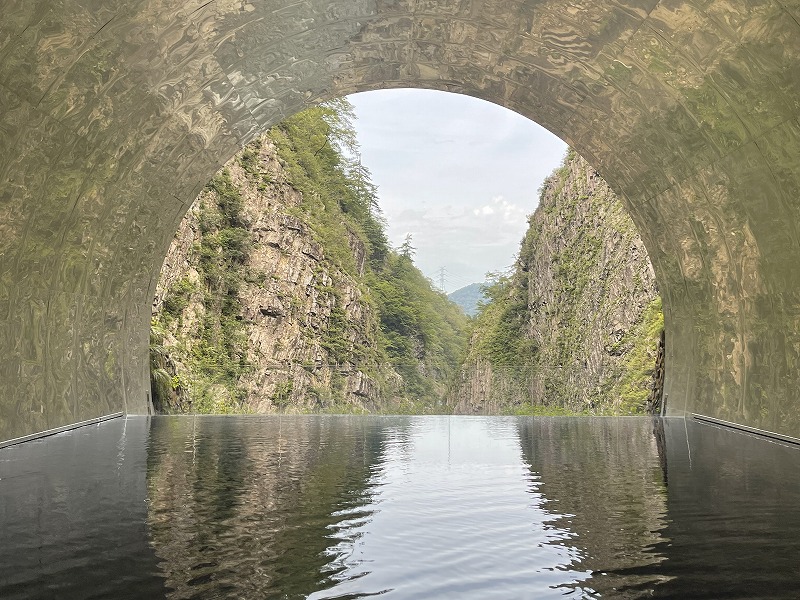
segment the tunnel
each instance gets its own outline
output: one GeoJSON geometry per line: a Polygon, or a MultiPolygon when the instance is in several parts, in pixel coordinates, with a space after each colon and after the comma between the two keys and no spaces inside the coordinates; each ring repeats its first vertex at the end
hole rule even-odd
{"type": "Polygon", "coordinates": [[[664,303],[666,335],[666,412],[671,415],[695,414],[789,436],[800,436],[800,307],[798,226],[800,211],[800,8],[798,0],[307,0],[141,0],[3,0],[0,29],[0,439],[5,441],[114,414],[141,414],[149,412],[148,341],[152,299],[163,258],[182,216],[213,173],[249,140],[291,114],[328,98],[380,88],[426,88],[470,95],[512,109],[557,134],[596,168],[623,199],[648,249],[664,303]]]}

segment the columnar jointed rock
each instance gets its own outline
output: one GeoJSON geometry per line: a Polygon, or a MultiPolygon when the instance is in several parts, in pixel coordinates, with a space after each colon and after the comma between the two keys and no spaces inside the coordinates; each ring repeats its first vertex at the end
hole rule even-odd
{"type": "Polygon", "coordinates": [[[621,203],[598,173],[581,158],[570,152],[563,165],[544,184],[539,205],[532,217],[512,274],[501,285],[492,304],[479,319],[459,386],[453,399],[459,412],[481,412],[497,410],[520,410],[529,405],[543,405],[577,411],[624,413],[643,412],[652,386],[652,374],[656,365],[656,348],[663,324],[653,271],[643,244],[621,203]],[[518,350],[504,354],[502,335],[511,335],[509,345],[518,350]]]}

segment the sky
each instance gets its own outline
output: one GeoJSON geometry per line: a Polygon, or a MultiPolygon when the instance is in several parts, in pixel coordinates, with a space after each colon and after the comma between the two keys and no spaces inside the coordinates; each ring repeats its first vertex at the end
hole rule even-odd
{"type": "Polygon", "coordinates": [[[398,248],[409,232],[416,251],[414,262],[438,287],[441,267],[445,269],[445,291],[450,292],[471,283],[484,281],[486,273],[505,269],[512,264],[527,226],[527,217],[536,208],[540,184],[561,162],[566,152],[565,143],[537,124],[509,110],[484,101],[461,95],[425,90],[400,89],[373,91],[348,96],[358,117],[355,124],[363,163],[371,172],[373,181],[378,187],[380,204],[387,220],[390,243],[398,248]]]}

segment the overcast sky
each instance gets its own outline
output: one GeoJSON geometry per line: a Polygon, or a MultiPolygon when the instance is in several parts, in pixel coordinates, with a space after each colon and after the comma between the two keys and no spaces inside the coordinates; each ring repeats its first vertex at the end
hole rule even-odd
{"type": "Polygon", "coordinates": [[[416,265],[438,285],[440,267],[446,270],[446,291],[450,292],[470,283],[483,281],[486,272],[500,270],[511,265],[527,226],[527,217],[536,207],[540,183],[560,164],[567,147],[561,140],[531,121],[499,106],[465,96],[433,91],[404,89],[375,91],[349,96],[357,115],[356,127],[364,165],[370,169],[374,183],[378,184],[381,207],[388,222],[388,232],[392,246],[399,247],[407,233],[412,233],[416,265]]]}

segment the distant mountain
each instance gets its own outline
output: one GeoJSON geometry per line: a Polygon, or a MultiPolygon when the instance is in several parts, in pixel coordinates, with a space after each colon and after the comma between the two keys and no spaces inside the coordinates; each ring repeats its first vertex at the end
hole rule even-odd
{"type": "Polygon", "coordinates": [[[481,287],[485,284],[481,283],[473,283],[448,294],[448,298],[460,307],[461,307],[465,314],[473,317],[477,315],[479,302],[485,300],[484,294],[481,291],[481,287]]]}

